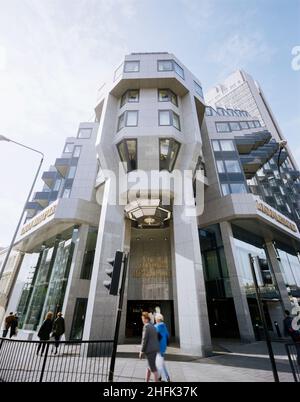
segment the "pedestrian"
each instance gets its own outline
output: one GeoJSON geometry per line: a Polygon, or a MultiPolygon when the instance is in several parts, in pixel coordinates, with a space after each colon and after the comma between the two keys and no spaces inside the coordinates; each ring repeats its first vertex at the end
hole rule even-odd
{"type": "Polygon", "coordinates": [[[158,338],[160,346],[160,352],[157,356],[156,365],[162,381],[166,382],[170,382],[170,377],[167,370],[164,359],[168,344],[169,344],[169,338],[170,336],[166,325],[164,322],[164,318],[162,314],[158,313],[157,313],[155,317],[156,322],[155,327],[156,330],[158,335],[158,338]]]}
{"type": "Polygon", "coordinates": [[[41,356],[43,356],[47,343],[50,339],[50,335],[52,331],[53,323],[53,314],[52,312],[48,312],[45,318],[45,320],[41,326],[38,333],[38,337],[40,338],[40,342],[38,346],[37,353],[38,356],[41,349],[41,356]]]}
{"type": "Polygon", "coordinates": [[[12,338],[12,337],[17,335],[18,325],[18,317],[15,313],[15,315],[13,315],[13,318],[11,322],[10,329],[10,338],[12,338]]]}
{"type": "Polygon", "coordinates": [[[155,382],[158,382],[158,374],[156,366],[156,357],[160,350],[160,347],[156,330],[153,324],[150,322],[151,320],[149,313],[143,311],[141,319],[144,325],[143,330],[142,338],[140,356],[139,354],[140,360],[145,354],[148,364],[146,375],[146,382],[149,382],[151,377],[151,373],[153,374],[155,382]]]}
{"type": "Polygon", "coordinates": [[[297,360],[299,367],[300,365],[300,331],[293,328],[293,324],[294,318],[293,318],[288,310],[286,310],[285,313],[284,325],[285,335],[289,335],[292,339],[295,345],[297,352],[297,360]]]}
{"type": "Polygon", "coordinates": [[[65,332],[65,321],[63,317],[61,312],[59,312],[53,324],[53,331],[52,336],[54,337],[55,341],[55,350],[54,354],[56,355],[58,352],[59,345],[61,337],[62,337],[65,332]]]}
{"type": "Polygon", "coordinates": [[[14,319],[14,313],[12,312],[10,312],[8,316],[5,318],[3,334],[4,339],[7,335],[11,327],[12,322],[14,319]]]}

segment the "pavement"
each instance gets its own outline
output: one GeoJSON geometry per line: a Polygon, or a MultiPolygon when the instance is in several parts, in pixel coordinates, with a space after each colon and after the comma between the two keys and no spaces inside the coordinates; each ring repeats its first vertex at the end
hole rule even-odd
{"type": "MultiPolygon", "coordinates": [[[[240,342],[228,340],[214,342],[213,349],[214,351],[211,357],[204,358],[183,354],[178,347],[174,345],[168,349],[166,360],[167,365],[172,382],[274,382],[269,356],[265,342],[258,342],[250,344],[241,344],[240,342]]],[[[121,345],[118,349],[115,376],[115,382],[143,382],[145,373],[146,361],[138,359],[139,345],[121,345]]],[[[273,347],[276,358],[276,362],[279,375],[281,382],[294,382],[293,376],[283,342],[279,343],[274,342],[273,347]]]]}

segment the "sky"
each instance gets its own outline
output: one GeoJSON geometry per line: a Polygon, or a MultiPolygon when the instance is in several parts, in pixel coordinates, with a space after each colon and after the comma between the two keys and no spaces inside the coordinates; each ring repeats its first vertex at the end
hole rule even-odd
{"type": "MultiPolygon", "coordinates": [[[[229,74],[238,68],[246,69],[260,84],[300,165],[300,72],[292,69],[292,49],[300,44],[300,0],[86,0],[0,0],[0,134],[41,150],[46,154],[43,171],[60,156],[66,137],[76,135],[79,123],[92,120],[97,97],[97,91],[120,63],[126,53],[167,51],[175,54],[201,81],[205,90],[222,81],[229,74]]],[[[39,161],[38,156],[11,143],[0,142],[0,247],[9,244],[39,161]]],[[[37,189],[43,187],[40,180],[37,189]]]]}

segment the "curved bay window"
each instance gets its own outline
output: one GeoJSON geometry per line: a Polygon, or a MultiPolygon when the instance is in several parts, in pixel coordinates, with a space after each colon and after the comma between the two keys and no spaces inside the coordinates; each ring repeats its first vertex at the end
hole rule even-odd
{"type": "Polygon", "coordinates": [[[137,140],[135,139],[126,139],[119,143],[117,146],[120,158],[122,162],[127,164],[127,171],[128,173],[132,171],[137,170],[137,140]]]}
{"type": "Polygon", "coordinates": [[[180,143],[173,139],[160,139],[160,170],[166,170],[170,172],[172,172],[174,168],[178,155],[180,148],[180,143]]]}

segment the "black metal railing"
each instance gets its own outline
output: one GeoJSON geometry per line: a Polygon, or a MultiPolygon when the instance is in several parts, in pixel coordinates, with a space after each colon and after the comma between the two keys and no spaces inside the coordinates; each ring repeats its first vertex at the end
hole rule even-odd
{"type": "Polygon", "coordinates": [[[55,342],[51,341],[43,342],[34,341],[14,340],[4,338],[0,338],[0,382],[108,382],[112,357],[113,341],[71,341],[59,342],[56,355],[55,342]]]}
{"type": "Polygon", "coordinates": [[[295,382],[300,382],[300,344],[286,344],[285,346],[292,371],[294,378],[295,382]]]}

